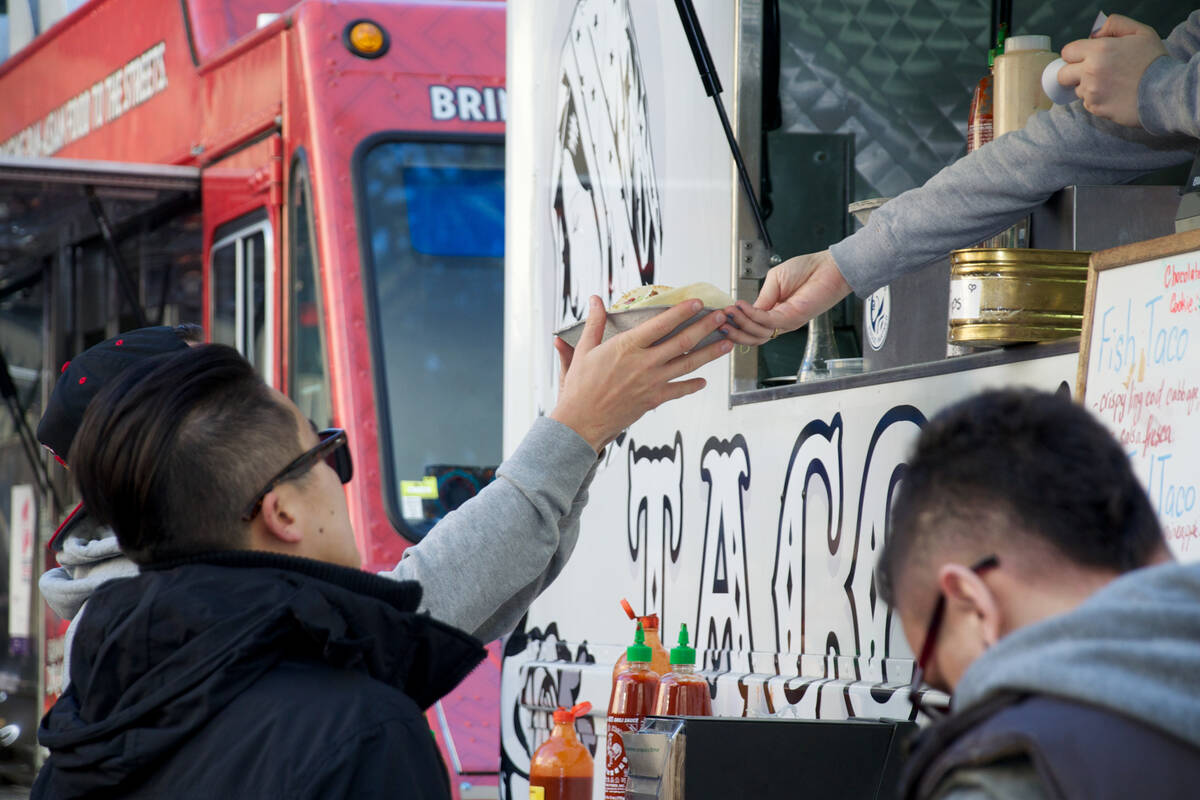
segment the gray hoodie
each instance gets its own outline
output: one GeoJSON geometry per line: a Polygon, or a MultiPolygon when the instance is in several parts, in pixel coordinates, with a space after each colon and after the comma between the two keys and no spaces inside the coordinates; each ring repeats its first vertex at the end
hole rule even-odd
{"type": "MultiPolygon", "coordinates": [[[[138,567],[122,553],[115,535],[109,528],[99,525],[91,517],[85,517],[65,530],[61,553],[57,554],[58,567],[48,570],[39,578],[39,588],[47,603],[58,616],[70,622],[65,635],[64,650],[64,665],[69,665],[73,638],[84,605],[95,590],[110,580],[137,575],[138,567]]],[[[69,669],[63,669],[63,690],[69,682],[69,669]]]]}
{"type": "Polygon", "coordinates": [[[1138,88],[1140,128],[1130,128],[1090,115],[1079,101],[1035,114],[1023,129],[1006,134],[942,170],[922,186],[904,193],[872,213],[868,226],[829,249],[852,290],[862,296],[961,247],[969,247],[1005,229],[1064,186],[1124,183],[1150,171],[1192,160],[1200,143],[1200,57],[1200,11],[1195,11],[1164,40],[1169,55],[1160,57],[1145,71],[1138,88]]]}
{"type": "MultiPolygon", "coordinates": [[[[972,664],[956,686],[951,709],[958,714],[1003,692],[1014,691],[1051,695],[1103,708],[1137,720],[1200,748],[1200,563],[1184,565],[1172,564],[1137,570],[1116,580],[1073,611],[1021,629],[1005,637],[972,664]]],[[[980,769],[958,770],[941,783],[934,797],[961,800],[972,797],[1017,798],[1043,797],[1040,785],[1028,760],[1016,760],[980,769]]]]}
{"type": "MultiPolygon", "coordinates": [[[[471,633],[486,643],[511,631],[530,604],[558,575],[575,547],[579,531],[579,518],[587,499],[587,490],[599,461],[594,450],[570,428],[546,417],[537,419],[512,456],[499,467],[496,480],[437,524],[422,541],[408,548],[395,568],[380,575],[398,580],[417,580],[423,587],[422,609],[437,619],[471,633]]],[[[52,610],[71,622],[66,635],[64,663],[69,665],[71,644],[80,611],[93,591],[108,580],[137,574],[137,566],[124,556],[112,531],[85,520],[67,531],[58,567],[43,574],[38,584],[52,610]]],[[[69,679],[69,669],[64,671],[64,688],[69,679]]]]}

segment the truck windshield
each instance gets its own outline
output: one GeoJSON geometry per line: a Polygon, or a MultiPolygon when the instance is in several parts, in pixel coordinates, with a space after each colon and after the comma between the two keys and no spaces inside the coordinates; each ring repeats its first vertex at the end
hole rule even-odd
{"type": "Polygon", "coordinates": [[[436,521],[488,483],[501,456],[504,204],[503,147],[498,143],[383,141],[373,145],[359,161],[358,176],[368,297],[372,314],[385,495],[392,523],[408,538],[419,540],[436,521]]]}

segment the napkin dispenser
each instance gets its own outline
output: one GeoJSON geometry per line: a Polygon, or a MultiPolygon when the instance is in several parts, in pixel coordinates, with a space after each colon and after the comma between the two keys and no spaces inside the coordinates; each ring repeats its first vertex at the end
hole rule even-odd
{"type": "Polygon", "coordinates": [[[639,732],[623,735],[629,764],[626,800],[725,800],[730,797],[752,797],[761,800],[803,797],[851,800],[889,800],[896,797],[904,743],[916,729],[914,722],[895,720],[804,720],[783,718],[649,717],[639,732]]]}

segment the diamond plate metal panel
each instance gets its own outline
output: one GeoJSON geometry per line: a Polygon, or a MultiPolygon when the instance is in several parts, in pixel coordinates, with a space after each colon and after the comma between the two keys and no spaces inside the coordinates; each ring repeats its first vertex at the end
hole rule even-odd
{"type": "MultiPolygon", "coordinates": [[[[782,41],[780,87],[785,131],[856,134],[855,198],[891,196],[919,185],[965,152],[965,124],[971,92],[985,72],[991,3],[973,0],[781,0],[782,41]]],[[[1062,0],[1052,3],[1028,1],[1014,3],[1014,33],[1050,34],[1055,48],[1087,34],[1098,9],[1094,0],[1062,0]]],[[[1103,10],[1122,13],[1151,25],[1164,36],[1193,9],[1180,0],[1145,0],[1103,10]]]]}

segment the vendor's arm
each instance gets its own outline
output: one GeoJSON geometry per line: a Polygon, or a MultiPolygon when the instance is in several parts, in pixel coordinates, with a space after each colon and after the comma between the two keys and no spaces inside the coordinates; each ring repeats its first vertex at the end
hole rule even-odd
{"type": "Polygon", "coordinates": [[[1063,187],[1071,185],[1103,185],[1127,182],[1145,173],[1192,159],[1197,142],[1184,136],[1163,137],[1095,117],[1076,103],[1033,115],[1024,128],[1004,135],[942,170],[920,188],[906,192],[873,212],[868,226],[829,249],[850,287],[862,297],[914,269],[944,256],[953,249],[972,245],[1004,230],[1063,187]]]}
{"type": "Polygon", "coordinates": [[[1126,127],[1088,113],[1079,102],[1035,114],[1023,129],[1006,134],[940,171],[923,186],[906,192],[874,211],[866,227],[821,253],[795,257],[771,269],[754,307],[742,300],[730,310],[729,338],[741,344],[760,344],[776,332],[796,329],[852,291],[862,296],[957,249],[968,246],[1001,232],[1066,185],[1123,183],[1151,171],[1191,160],[1197,146],[1197,44],[1200,40],[1200,12],[1194,12],[1165,42],[1169,56],[1153,61],[1143,77],[1142,86],[1164,86],[1191,98],[1179,106],[1179,97],[1140,90],[1141,111],[1150,130],[1126,127]]]}
{"type": "Polygon", "coordinates": [[[667,341],[657,342],[698,311],[699,301],[684,302],[630,331],[601,344],[605,315],[598,298],[593,298],[588,322],[575,352],[559,340],[555,343],[564,367],[558,402],[549,417],[538,419],[513,455],[498,468],[496,480],[434,527],[422,542],[409,548],[400,563],[384,576],[419,581],[424,589],[422,608],[438,619],[471,632],[486,641],[509,632],[531,602],[560,571],[574,548],[587,489],[603,447],[645,412],[666,401],[702,389],[704,379],[676,380],[729,351],[732,344],[723,340],[694,351],[695,345],[724,322],[722,313],[710,314],[667,341]]]}

